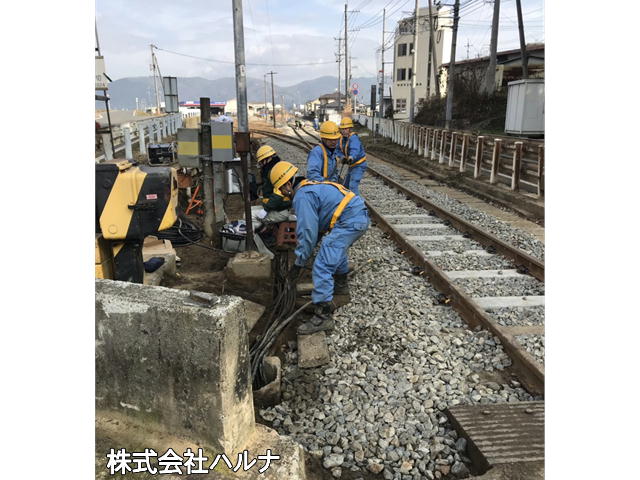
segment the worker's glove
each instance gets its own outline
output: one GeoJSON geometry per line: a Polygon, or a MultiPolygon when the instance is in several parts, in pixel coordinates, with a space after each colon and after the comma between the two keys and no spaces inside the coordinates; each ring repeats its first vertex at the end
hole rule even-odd
{"type": "Polygon", "coordinates": [[[341,157],[340,160],[341,163],[344,164],[348,164],[348,158],[346,157],[341,157]]]}
{"type": "Polygon", "coordinates": [[[347,163],[348,165],[352,165],[354,162],[355,161],[353,157],[352,156],[348,156],[350,157],[347,157],[347,163]]]}
{"type": "Polygon", "coordinates": [[[291,268],[289,272],[289,278],[292,283],[297,283],[298,280],[301,274],[302,268],[304,267],[297,265],[294,264],[291,268]]]}

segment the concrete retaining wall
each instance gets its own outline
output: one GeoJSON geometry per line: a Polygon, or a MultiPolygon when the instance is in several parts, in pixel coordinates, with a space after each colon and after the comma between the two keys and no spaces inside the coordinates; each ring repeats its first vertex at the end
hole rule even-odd
{"type": "Polygon", "coordinates": [[[254,418],[248,348],[245,321],[245,300],[234,296],[212,297],[214,305],[210,306],[206,299],[192,297],[189,291],[107,280],[96,280],[96,408],[119,410],[132,416],[160,423],[173,432],[187,435],[228,455],[241,450],[254,432],[254,418]]]}

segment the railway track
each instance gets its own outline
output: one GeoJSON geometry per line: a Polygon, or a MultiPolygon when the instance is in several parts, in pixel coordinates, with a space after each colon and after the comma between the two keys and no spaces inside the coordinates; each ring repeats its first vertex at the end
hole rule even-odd
{"type": "MultiPolygon", "coordinates": [[[[438,301],[454,308],[471,328],[481,326],[499,338],[505,350],[512,360],[514,371],[530,392],[537,394],[544,394],[544,367],[519,339],[529,336],[538,337],[544,333],[544,325],[539,322],[532,325],[501,325],[498,320],[500,309],[516,309],[526,316],[526,310],[544,307],[543,283],[544,279],[544,263],[534,257],[441,207],[370,166],[368,170],[375,177],[363,182],[364,197],[374,222],[398,245],[404,255],[411,259],[417,272],[424,275],[440,293],[438,301]],[[387,200],[389,194],[383,192],[385,186],[397,192],[397,197],[390,206],[387,200]],[[503,281],[507,286],[497,294],[491,294],[503,281]]],[[[312,147],[296,130],[297,138],[276,132],[256,131],[307,151],[312,147]]],[[[302,129],[308,136],[314,136],[302,129]]]]}

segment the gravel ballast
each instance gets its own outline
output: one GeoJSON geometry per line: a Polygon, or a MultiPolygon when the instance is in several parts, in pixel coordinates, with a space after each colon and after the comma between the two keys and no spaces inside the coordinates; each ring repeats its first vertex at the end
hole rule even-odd
{"type": "Polygon", "coordinates": [[[453,282],[465,290],[465,292],[473,297],[500,296],[523,296],[544,295],[544,284],[532,277],[506,277],[502,278],[464,279],[457,279],[453,282]]]}
{"type": "Polygon", "coordinates": [[[498,324],[504,326],[525,326],[544,325],[544,320],[545,308],[542,306],[537,306],[533,307],[515,307],[492,309],[488,310],[488,313],[494,318],[495,318],[498,324]]]}
{"type": "Polygon", "coordinates": [[[423,278],[410,272],[412,266],[376,228],[371,228],[350,250],[350,259],[353,266],[364,265],[350,281],[352,302],[335,311],[336,329],[328,338],[332,363],[316,369],[302,370],[297,368],[295,351],[289,353],[283,374],[284,401],[278,406],[259,411],[260,415],[281,433],[291,435],[336,475],[339,471],[380,472],[384,479],[401,479],[441,478],[454,466],[462,472],[466,457],[456,447],[457,435],[442,412],[450,405],[524,401],[535,399],[503,372],[512,364],[498,341],[488,331],[469,331],[454,310],[434,304],[437,293],[423,278]]]}
{"type": "Polygon", "coordinates": [[[527,334],[525,335],[520,335],[516,336],[516,340],[522,345],[524,346],[525,350],[534,356],[539,363],[544,364],[545,340],[544,335],[527,334]]]}

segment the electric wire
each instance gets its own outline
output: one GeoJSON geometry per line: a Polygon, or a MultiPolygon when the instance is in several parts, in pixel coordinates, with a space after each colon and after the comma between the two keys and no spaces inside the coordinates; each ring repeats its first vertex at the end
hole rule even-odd
{"type": "MultiPolygon", "coordinates": [[[[270,63],[251,63],[249,62],[244,65],[249,66],[270,66],[285,67],[308,66],[327,64],[336,63],[332,60],[330,61],[325,61],[305,63],[288,63],[284,64],[270,63]]],[[[214,63],[232,64],[235,65],[235,61],[231,61],[209,58],[192,55],[174,51],[158,47],[155,48],[159,50],[176,55],[214,63]]]]}

